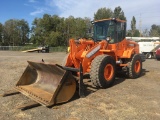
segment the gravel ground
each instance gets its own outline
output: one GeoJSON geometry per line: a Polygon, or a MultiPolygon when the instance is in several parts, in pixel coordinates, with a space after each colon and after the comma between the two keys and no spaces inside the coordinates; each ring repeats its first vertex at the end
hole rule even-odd
{"type": "MultiPolygon", "coordinates": [[[[1,97],[0,100],[1,105],[0,110],[0,120],[30,120],[28,119],[35,120],[43,120],[41,119],[50,120],[52,119],[55,120],[109,120],[160,120],[160,61],[153,59],[147,59],[143,64],[143,73],[141,77],[137,79],[130,79],[126,78],[122,75],[116,78],[115,84],[111,87],[107,89],[100,89],[98,90],[88,86],[86,98],[79,98],[76,96],[70,101],[64,104],[57,105],[51,108],[47,108],[43,106],[37,107],[23,111],[15,108],[21,104],[26,103],[31,100],[25,96],[21,94],[5,97],[1,97]]],[[[0,94],[2,94],[6,91],[11,90],[19,79],[27,65],[27,60],[36,61],[41,61],[43,58],[45,62],[54,63],[58,63],[60,64],[64,57],[66,53],[28,53],[5,51],[0,51],[0,94]]],[[[84,80],[87,82],[88,80],[84,80]]]]}

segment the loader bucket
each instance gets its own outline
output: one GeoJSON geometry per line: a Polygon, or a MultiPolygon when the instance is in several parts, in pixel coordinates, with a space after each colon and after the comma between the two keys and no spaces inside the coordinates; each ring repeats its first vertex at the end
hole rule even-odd
{"type": "Polygon", "coordinates": [[[69,71],[67,71],[54,64],[50,64],[40,63],[28,61],[28,65],[21,77],[20,79],[17,83],[15,88],[20,92],[25,95],[37,102],[45,106],[51,106],[55,104],[60,103],[66,102],[71,99],[74,94],[76,90],[76,83],[74,78],[73,77],[71,72],[69,71]]]}

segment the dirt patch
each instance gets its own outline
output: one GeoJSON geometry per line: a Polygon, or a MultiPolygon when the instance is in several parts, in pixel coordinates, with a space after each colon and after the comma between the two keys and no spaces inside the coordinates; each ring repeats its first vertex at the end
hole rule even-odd
{"type": "MultiPolygon", "coordinates": [[[[125,120],[132,119],[151,120],[149,119],[160,120],[160,61],[152,59],[148,59],[143,64],[143,73],[141,77],[137,79],[130,79],[126,78],[122,75],[121,77],[117,77],[115,84],[111,87],[107,89],[102,89],[96,90],[98,89],[89,90],[93,88],[88,87],[87,97],[81,98],[76,97],[69,102],[63,104],[57,105],[51,108],[47,108],[43,106],[36,107],[25,111],[21,111],[15,107],[24,104],[22,103],[26,103],[31,100],[25,96],[21,94],[11,96],[7,97],[1,97],[0,100],[1,105],[0,110],[0,119],[2,120],[13,119],[11,120],[18,119],[22,119],[26,120],[31,119],[41,120],[43,119],[47,120],[54,119],[54,120],[58,119],[62,120],[66,119],[71,120],[88,120],[86,119],[93,120],[120,119],[125,120]]],[[[27,60],[32,61],[41,61],[42,59],[46,62],[53,63],[61,63],[63,59],[66,54],[57,52],[53,53],[28,53],[5,51],[0,51],[0,94],[4,93],[4,92],[13,88],[19,79],[27,65],[27,60]]]]}

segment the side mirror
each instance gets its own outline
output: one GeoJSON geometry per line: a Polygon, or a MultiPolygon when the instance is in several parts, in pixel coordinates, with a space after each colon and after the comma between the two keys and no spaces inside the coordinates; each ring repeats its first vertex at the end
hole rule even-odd
{"type": "Polygon", "coordinates": [[[94,21],[91,21],[91,24],[94,25],[94,21]]]}
{"type": "Polygon", "coordinates": [[[111,37],[109,35],[106,39],[108,42],[111,41],[111,37]]]}

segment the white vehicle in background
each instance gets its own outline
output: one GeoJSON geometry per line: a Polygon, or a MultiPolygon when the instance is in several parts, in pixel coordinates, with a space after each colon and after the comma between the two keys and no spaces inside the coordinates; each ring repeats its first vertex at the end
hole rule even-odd
{"type": "Polygon", "coordinates": [[[156,56],[156,50],[160,48],[160,37],[126,37],[126,39],[131,40],[133,40],[139,44],[139,51],[140,53],[145,55],[147,59],[148,58],[155,58],[156,56]]]}
{"type": "Polygon", "coordinates": [[[139,46],[140,53],[144,54],[146,57],[147,58],[155,58],[155,54],[157,49],[160,48],[160,42],[159,41],[153,42],[154,41],[148,42],[142,41],[144,42],[138,42],[139,46]]]}

